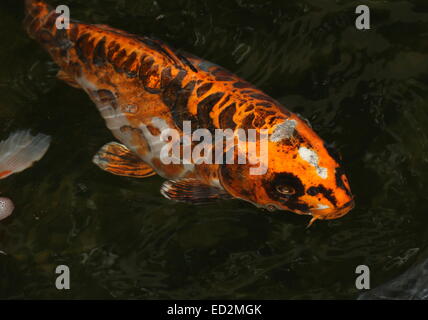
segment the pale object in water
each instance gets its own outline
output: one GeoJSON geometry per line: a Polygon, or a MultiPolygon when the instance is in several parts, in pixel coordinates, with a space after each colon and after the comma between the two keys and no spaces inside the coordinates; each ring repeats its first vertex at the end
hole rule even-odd
{"type": "Polygon", "coordinates": [[[38,134],[34,136],[28,131],[18,131],[11,134],[8,139],[5,140],[0,143],[0,179],[3,179],[14,173],[20,172],[28,168],[36,161],[40,160],[46,152],[50,144],[51,137],[43,134],[38,134]]]}
{"type": "MultiPolygon", "coordinates": [[[[38,134],[34,136],[28,131],[18,131],[11,134],[8,139],[0,142],[0,179],[4,179],[12,174],[20,172],[28,168],[36,161],[40,160],[44,155],[49,147],[51,139],[49,136],[42,134],[38,134]]],[[[14,204],[9,198],[0,198],[0,221],[11,215],[14,209],[14,204]]]]}
{"type": "Polygon", "coordinates": [[[14,209],[14,205],[12,201],[10,199],[6,198],[0,197],[0,221],[6,218],[11,215],[14,209]]]}

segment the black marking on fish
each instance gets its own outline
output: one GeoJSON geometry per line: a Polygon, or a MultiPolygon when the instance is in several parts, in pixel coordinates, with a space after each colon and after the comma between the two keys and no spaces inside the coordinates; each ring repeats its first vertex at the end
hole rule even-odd
{"type": "MultiPolygon", "coordinates": [[[[171,68],[169,67],[167,67],[162,70],[161,75],[160,87],[161,89],[165,89],[171,82],[173,80],[171,72],[171,68]]],[[[181,81],[180,79],[180,83],[181,85],[181,81]]]]}
{"type": "Polygon", "coordinates": [[[270,97],[264,94],[260,93],[254,93],[249,96],[255,99],[269,102],[274,103],[276,102],[270,97]]]}
{"type": "Polygon", "coordinates": [[[253,86],[247,82],[239,81],[233,84],[234,87],[239,89],[248,88],[253,88],[253,86]]]}
{"type": "MultiPolygon", "coordinates": [[[[164,90],[163,91],[162,98],[165,104],[171,108],[172,110],[175,105],[176,99],[178,94],[182,88],[182,82],[186,74],[186,72],[184,71],[180,71],[174,79],[168,82],[168,85],[165,84],[166,80],[161,81],[161,83],[164,82],[161,86],[164,90]]],[[[170,76],[165,75],[169,72],[164,70],[163,70],[162,74],[162,78],[165,78],[170,76]]],[[[168,69],[170,68],[165,68],[168,69]]]]}
{"type": "Polygon", "coordinates": [[[328,200],[336,207],[337,203],[337,199],[336,198],[333,194],[333,191],[334,190],[325,188],[325,186],[320,184],[316,187],[313,186],[311,187],[306,191],[308,195],[314,196],[318,194],[321,194],[328,200]]]}
{"type": "Polygon", "coordinates": [[[245,112],[249,112],[253,110],[254,110],[255,106],[254,108],[254,105],[250,105],[246,107],[244,111],[245,112]]]}
{"type": "Polygon", "coordinates": [[[103,37],[97,44],[95,47],[93,55],[93,64],[100,67],[105,65],[107,61],[106,50],[105,46],[106,44],[106,37],[103,37]]]}
{"type": "Polygon", "coordinates": [[[120,44],[114,41],[113,41],[109,44],[108,49],[108,51],[107,58],[110,63],[113,63],[113,57],[116,52],[120,49],[120,44]]]}
{"type": "Polygon", "coordinates": [[[260,102],[255,104],[257,105],[255,106],[261,106],[267,108],[271,108],[273,107],[271,103],[265,102],[260,102]]]}
{"type": "Polygon", "coordinates": [[[220,76],[216,77],[216,79],[217,81],[230,82],[234,80],[232,77],[226,76],[220,76]]]}
{"type": "Polygon", "coordinates": [[[210,113],[214,106],[221,100],[225,93],[221,92],[217,92],[208,96],[198,103],[197,108],[197,115],[200,122],[200,125],[202,128],[206,128],[213,132],[215,128],[213,124],[212,119],[210,116],[210,113]]]}
{"type": "Polygon", "coordinates": [[[222,68],[223,67],[216,66],[216,67],[211,73],[215,78],[218,81],[225,81],[229,82],[234,81],[236,80],[233,78],[233,74],[222,68]]]}
{"type": "Polygon", "coordinates": [[[227,95],[220,103],[218,106],[219,109],[221,109],[224,105],[228,103],[231,97],[230,95],[227,95]]]}
{"type": "Polygon", "coordinates": [[[205,83],[197,89],[197,96],[200,97],[202,96],[212,88],[213,84],[214,83],[208,82],[206,83],[205,83]]]}
{"type": "Polygon", "coordinates": [[[86,64],[88,63],[87,56],[85,53],[85,49],[87,45],[87,42],[90,36],[90,34],[86,33],[82,35],[78,38],[78,39],[75,46],[76,53],[78,57],[82,62],[86,64]]]}
{"type": "Polygon", "coordinates": [[[233,103],[222,110],[222,111],[219,115],[219,120],[220,128],[225,129],[229,129],[235,130],[237,124],[233,121],[233,117],[236,112],[236,105],[237,104],[233,103]]]}
{"type": "Polygon", "coordinates": [[[172,111],[172,115],[175,122],[178,127],[182,129],[183,120],[184,121],[188,120],[191,121],[192,130],[195,130],[197,127],[197,122],[194,116],[188,112],[188,101],[191,95],[194,90],[196,83],[195,81],[190,81],[187,85],[178,92],[177,96],[177,100],[176,100],[174,109],[172,111]]]}
{"type": "Polygon", "coordinates": [[[352,195],[350,191],[345,185],[343,181],[344,170],[343,169],[339,167],[340,168],[336,168],[335,177],[337,187],[345,191],[345,192],[348,196],[352,197],[352,195]]]}
{"type": "Polygon", "coordinates": [[[325,147],[329,155],[340,165],[341,163],[341,158],[339,153],[336,148],[332,145],[330,144],[324,143],[324,147],[325,147]]]}
{"type": "Polygon", "coordinates": [[[177,54],[177,57],[186,65],[194,72],[197,73],[198,71],[194,65],[184,56],[180,54],[177,54]]]}
{"type": "Polygon", "coordinates": [[[127,55],[127,53],[126,49],[123,49],[119,51],[119,52],[114,58],[113,62],[112,63],[116,71],[116,72],[121,73],[123,72],[122,66],[121,66],[123,62],[127,55]]]}
{"type": "Polygon", "coordinates": [[[150,74],[150,72],[154,63],[154,59],[152,57],[144,56],[141,58],[141,62],[138,75],[140,79],[144,82],[145,82],[150,74]]]}
{"type": "MultiPolygon", "coordinates": [[[[190,114],[188,110],[188,101],[196,85],[196,81],[191,81],[184,87],[182,87],[182,82],[187,73],[183,70],[181,70],[174,79],[172,79],[167,85],[165,79],[164,88],[161,95],[162,100],[169,109],[172,115],[176,125],[181,129],[183,128],[183,121],[189,120],[191,121],[192,129],[197,126],[197,122],[193,115],[190,114]]],[[[168,79],[169,72],[165,72],[164,77],[168,79]]]]}
{"type": "Polygon", "coordinates": [[[247,115],[242,121],[240,126],[241,128],[246,130],[255,128],[254,127],[253,125],[253,121],[255,117],[254,113],[250,113],[252,114],[247,115]]]}
{"type": "Polygon", "coordinates": [[[148,86],[144,86],[144,88],[148,93],[153,94],[160,94],[162,91],[160,89],[147,87],[148,86]]]}
{"type": "Polygon", "coordinates": [[[89,58],[93,52],[95,45],[95,40],[97,39],[89,37],[84,48],[84,53],[87,59],[89,59],[89,58]]]}
{"type": "Polygon", "coordinates": [[[137,57],[137,56],[136,52],[132,52],[128,57],[123,63],[121,67],[122,68],[124,72],[126,72],[128,77],[131,78],[132,78],[136,77],[137,73],[137,72],[132,69],[132,68],[137,57]]]}

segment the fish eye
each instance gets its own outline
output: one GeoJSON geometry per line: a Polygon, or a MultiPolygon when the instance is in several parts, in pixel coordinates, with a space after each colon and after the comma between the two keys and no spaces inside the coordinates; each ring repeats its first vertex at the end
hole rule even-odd
{"type": "Polygon", "coordinates": [[[278,192],[284,195],[291,195],[295,194],[295,189],[292,187],[283,185],[281,186],[277,186],[276,189],[278,192]]]}

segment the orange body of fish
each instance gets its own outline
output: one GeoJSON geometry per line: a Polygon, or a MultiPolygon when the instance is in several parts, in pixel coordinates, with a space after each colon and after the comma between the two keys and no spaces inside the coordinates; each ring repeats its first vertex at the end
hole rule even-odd
{"type": "MultiPolygon", "coordinates": [[[[42,0],[27,0],[25,26],[30,36],[38,41],[49,53],[60,68],[58,77],[74,87],[85,90],[104,118],[107,126],[120,143],[113,142],[104,146],[94,158],[94,162],[104,170],[123,176],[146,177],[156,173],[167,179],[161,189],[163,195],[172,200],[196,203],[229,198],[238,198],[252,203],[258,207],[270,210],[285,210],[313,216],[313,220],[339,218],[353,208],[354,202],[347,179],[338,161],[307,122],[249,83],[219,66],[184,52],[175,50],[161,41],[135,35],[104,25],[94,25],[71,21],[68,29],[57,29],[56,24],[59,15],[42,0]],[[190,121],[192,129],[204,128],[214,133],[216,129],[268,131],[266,173],[254,176],[250,172],[251,164],[164,163],[160,158],[161,148],[167,143],[160,137],[163,130],[174,129],[182,134],[184,121],[190,121]]],[[[239,150],[235,149],[234,158],[238,155],[239,150]]],[[[260,139],[254,142],[260,147],[260,139]]]]}

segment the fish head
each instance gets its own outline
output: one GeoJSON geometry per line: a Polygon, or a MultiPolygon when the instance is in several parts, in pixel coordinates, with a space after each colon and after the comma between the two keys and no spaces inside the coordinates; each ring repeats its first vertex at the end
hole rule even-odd
{"type": "Polygon", "coordinates": [[[223,165],[220,174],[222,185],[233,196],[250,202],[257,206],[271,211],[282,210],[290,211],[299,214],[309,215],[313,217],[311,223],[316,220],[336,219],[348,213],[354,206],[354,198],[351,192],[348,180],[341,165],[340,160],[332,148],[327,146],[321,138],[313,131],[308,122],[295,115],[275,125],[270,132],[267,144],[266,170],[261,174],[250,174],[251,165],[223,165]]]}

